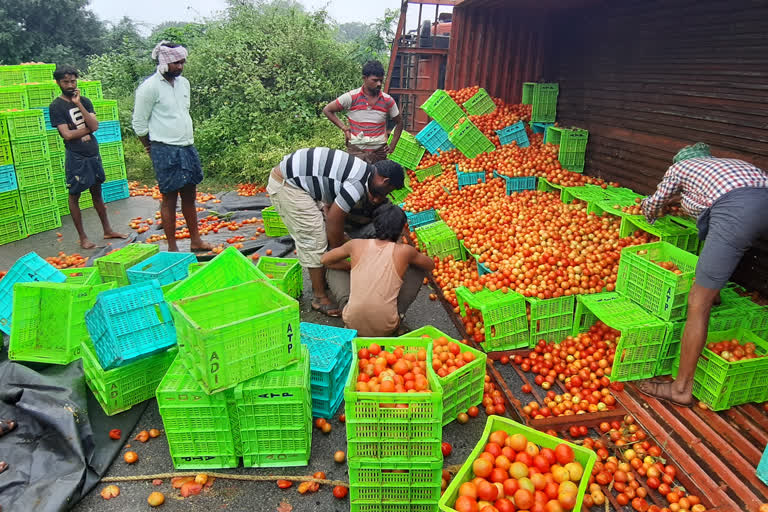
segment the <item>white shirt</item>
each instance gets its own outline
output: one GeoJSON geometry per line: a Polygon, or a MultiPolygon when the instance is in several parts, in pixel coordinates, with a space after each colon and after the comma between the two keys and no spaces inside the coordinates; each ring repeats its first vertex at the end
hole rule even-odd
{"type": "Polygon", "coordinates": [[[190,85],[188,80],[182,76],[176,77],[172,86],[160,73],[155,73],[144,81],[137,90],[132,122],[133,129],[138,136],[148,135],[151,141],[172,145],[185,146],[192,145],[194,141],[192,120],[189,114],[190,100],[190,85]]]}

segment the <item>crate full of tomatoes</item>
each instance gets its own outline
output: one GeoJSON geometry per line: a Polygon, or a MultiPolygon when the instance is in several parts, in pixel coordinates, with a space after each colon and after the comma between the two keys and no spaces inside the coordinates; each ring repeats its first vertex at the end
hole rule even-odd
{"type": "Polygon", "coordinates": [[[544,510],[568,511],[581,510],[582,503],[596,458],[593,451],[546,434],[499,416],[490,416],[480,440],[439,501],[439,509],[444,512],[472,512],[481,510],[489,505],[500,511],[532,510],[536,502],[544,503],[544,510]]]}
{"type": "Polygon", "coordinates": [[[448,336],[439,330],[431,326],[426,326],[400,337],[418,338],[432,342],[431,360],[433,369],[436,373],[443,391],[443,415],[442,424],[445,425],[457,419],[457,415],[481,403],[483,398],[485,370],[487,356],[481,352],[448,336]]]}

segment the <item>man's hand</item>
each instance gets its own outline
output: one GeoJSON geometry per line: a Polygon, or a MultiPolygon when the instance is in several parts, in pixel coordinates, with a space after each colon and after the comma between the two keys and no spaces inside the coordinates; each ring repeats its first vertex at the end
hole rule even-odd
{"type": "Polygon", "coordinates": [[[145,151],[147,154],[147,155],[151,156],[151,145],[148,145],[144,147],[145,151]]]}
{"type": "Polygon", "coordinates": [[[343,129],[343,131],[345,138],[345,142],[348,143],[349,143],[350,140],[352,135],[351,133],[351,129],[348,127],[347,127],[343,129]]]}
{"type": "Polygon", "coordinates": [[[395,151],[396,145],[397,144],[391,144],[387,146],[387,153],[388,155],[393,153],[395,151]]]}
{"type": "Polygon", "coordinates": [[[71,100],[77,107],[81,106],[81,97],[79,89],[75,89],[73,96],[72,95],[71,100]]]}

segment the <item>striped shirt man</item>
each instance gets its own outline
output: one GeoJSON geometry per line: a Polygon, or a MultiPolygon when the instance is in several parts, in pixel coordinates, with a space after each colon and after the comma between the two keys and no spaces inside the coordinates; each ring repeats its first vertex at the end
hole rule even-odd
{"type": "Polygon", "coordinates": [[[695,218],[706,209],[712,206],[715,201],[726,193],[739,188],[768,188],[768,177],[762,170],[747,162],[735,159],[703,157],[682,160],[669,168],[654,194],[646,198],[642,204],[642,211],[650,223],[658,217],[664,204],[675,194],[681,193],[681,207],[685,213],[695,218]]]}
{"type": "Polygon", "coordinates": [[[320,147],[299,150],[284,157],[279,166],[280,172],[285,181],[307,192],[313,199],[330,205],[335,202],[344,212],[349,213],[354,206],[366,193],[368,181],[373,171],[373,167],[361,159],[354,157],[343,151],[320,147]]]}
{"type": "Polygon", "coordinates": [[[350,143],[363,149],[375,149],[387,143],[386,130],[386,123],[388,118],[395,118],[400,114],[396,103],[392,97],[381,91],[373,104],[369,104],[362,87],[343,94],[335,100],[339,108],[348,112],[347,116],[351,133],[350,143]]]}

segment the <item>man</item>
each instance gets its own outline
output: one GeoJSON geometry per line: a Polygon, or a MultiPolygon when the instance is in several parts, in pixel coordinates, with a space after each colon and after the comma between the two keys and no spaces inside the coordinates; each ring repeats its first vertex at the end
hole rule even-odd
{"type": "Polygon", "coordinates": [[[712,157],[708,145],[697,143],[678,152],[655,193],[642,202],[643,214],[652,223],[674,196],[680,193],[682,210],[696,219],[700,239],[707,239],[696,265],[695,280],[688,297],[688,315],[682,337],[678,376],[672,383],[649,381],[640,383],[640,390],[644,393],[685,407],[692,403],[692,385],[698,359],[706,342],[710,311],[722,288],[727,282],[744,254],[758,237],[768,233],[768,218],[765,214],[765,206],[768,202],[768,176],[752,164],[739,160],[712,157]]]}
{"type": "Polygon", "coordinates": [[[372,165],[343,151],[321,147],[299,150],[284,157],[280,164],[272,170],[268,182],[267,191],[273,204],[294,240],[301,265],[309,270],[313,291],[312,308],[329,316],[340,316],[339,307],[326,295],[326,281],[321,258],[328,247],[335,248],[344,244],[344,222],[352,208],[365,197],[374,204],[381,204],[391,191],[404,187],[404,173],[401,165],[389,160],[384,160],[372,165]]]}
{"type": "Polygon", "coordinates": [[[381,91],[384,74],[383,65],[378,61],[368,61],[363,67],[363,86],[344,94],[324,107],[323,111],[330,121],[344,132],[348,153],[369,163],[373,163],[386,159],[387,155],[393,151],[400,137],[403,128],[402,119],[394,99],[389,95],[381,91]],[[387,146],[386,126],[388,118],[393,120],[396,124],[391,143],[387,146]],[[349,128],[335,115],[343,111],[348,111],[347,117],[349,122],[349,128]]]}
{"type": "Polygon", "coordinates": [[[51,124],[57,128],[65,144],[65,163],[66,183],[68,190],[68,203],[73,222],[80,238],[80,244],[83,249],[92,249],[97,246],[87,238],[83,225],[79,202],[81,193],[89,189],[96,210],[102,225],[104,239],[127,238],[126,234],[116,232],[111,228],[103,199],[101,185],[106,180],[96,137],[92,134],[98,129],[99,123],[95,115],[92,103],[88,98],[82,97],[77,87],[78,71],[71,67],[59,67],[54,71],[53,76],[61,90],[61,94],[49,106],[51,124]]]}
{"type": "Polygon", "coordinates": [[[188,80],[181,76],[188,53],[184,47],[162,40],[153,50],[152,57],[158,61],[157,72],[145,80],[137,89],[132,124],[134,130],[151,158],[162,197],[161,206],[161,217],[169,251],[174,252],[178,251],[176,240],[176,214],[177,196],[181,195],[181,207],[190,236],[190,251],[209,251],[213,246],[202,241],[199,233],[196,206],[196,187],[203,179],[201,164],[194,142],[192,121],[189,114],[190,98],[190,85],[188,80]]]}

